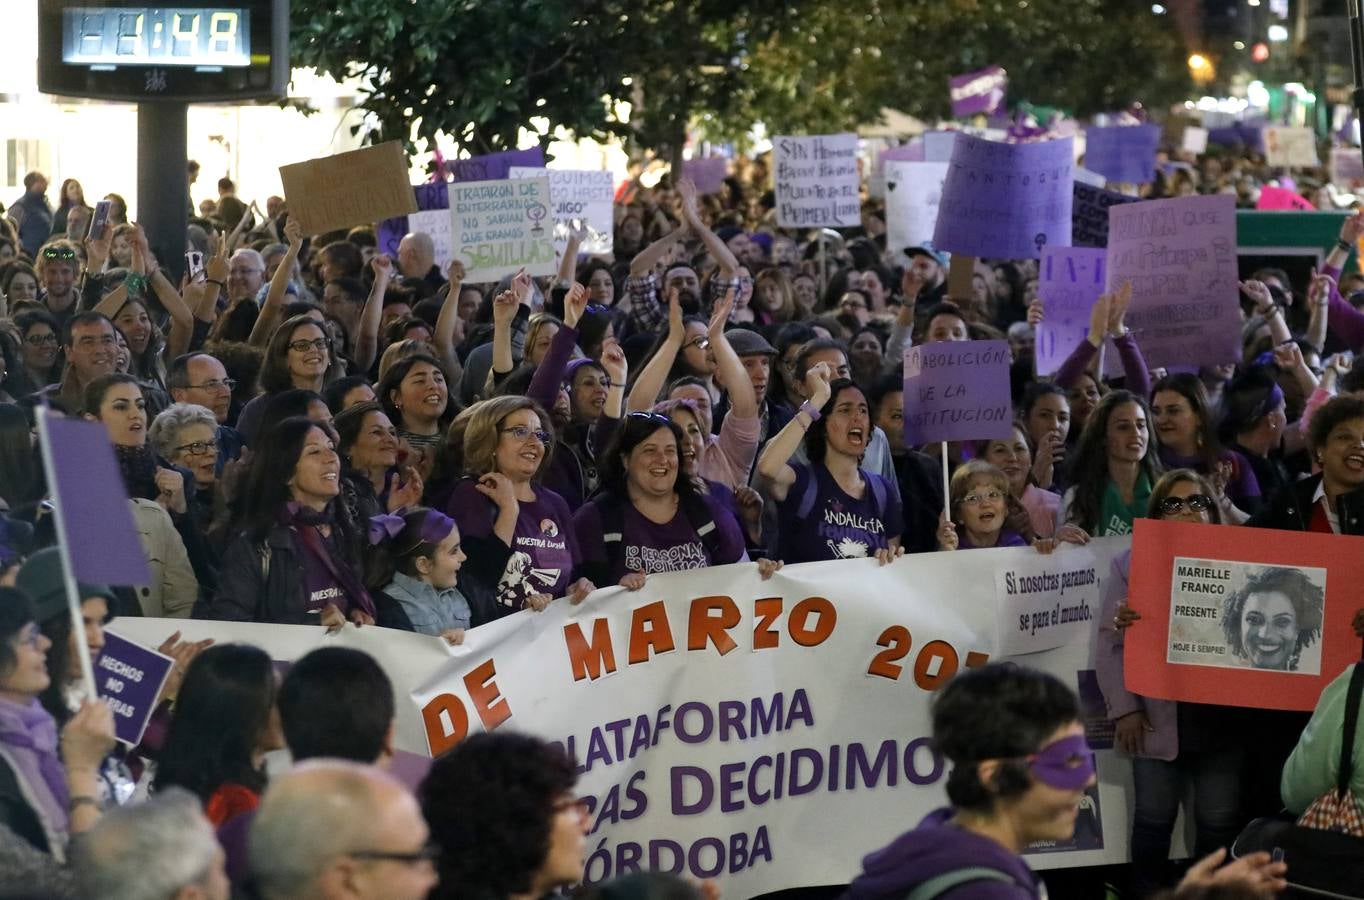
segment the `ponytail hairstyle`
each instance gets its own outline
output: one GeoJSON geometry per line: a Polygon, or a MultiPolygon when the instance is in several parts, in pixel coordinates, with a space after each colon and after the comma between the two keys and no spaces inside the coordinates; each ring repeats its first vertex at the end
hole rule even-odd
{"type": "Polygon", "coordinates": [[[438,545],[448,537],[456,526],[454,521],[439,511],[426,507],[419,506],[398,514],[382,514],[371,518],[368,524],[370,544],[374,545],[369,561],[366,588],[373,590],[381,590],[392,582],[395,573],[400,572],[414,578],[420,577],[416,564],[417,557],[434,557],[438,545]]]}

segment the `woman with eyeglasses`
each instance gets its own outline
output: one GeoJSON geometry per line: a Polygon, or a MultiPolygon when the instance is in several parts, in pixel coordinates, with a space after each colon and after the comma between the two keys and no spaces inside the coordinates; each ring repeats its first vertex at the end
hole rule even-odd
{"type": "Polygon", "coordinates": [[[34,848],[60,861],[66,859],[70,837],[88,829],[99,819],[99,769],[115,743],[113,713],[103,701],[87,700],[59,732],[53,717],[43,708],[40,698],[53,682],[45,661],[52,642],[41,632],[33,602],[21,589],[0,586],[0,824],[34,848]]]}
{"type": "Polygon", "coordinates": [[[1106,395],[1089,419],[1078,443],[1071,469],[1072,485],[1063,496],[1057,526],[1070,522],[1094,537],[1131,534],[1134,520],[1145,515],[1152,488],[1162,469],[1148,430],[1149,415],[1145,401],[1138,395],[1119,389],[1106,395]]]}
{"type": "MultiPolygon", "coordinates": [[[[1113,560],[1112,577],[1105,582],[1104,605],[1100,613],[1096,665],[1099,685],[1115,725],[1115,747],[1132,758],[1136,800],[1133,815],[1132,856],[1139,897],[1159,887],[1168,862],[1171,838],[1179,806],[1191,786],[1195,792],[1193,815],[1196,827],[1195,853],[1201,855],[1231,844],[1243,822],[1240,813],[1240,780],[1245,759],[1237,740],[1238,731],[1228,708],[1148,698],[1131,693],[1124,685],[1125,629],[1139,618],[1128,607],[1131,551],[1113,560]]],[[[1187,467],[1168,472],[1153,486],[1146,515],[1154,519],[1215,525],[1223,523],[1211,484],[1204,476],[1187,467]]]]}
{"type": "Polygon", "coordinates": [[[100,377],[86,387],[84,394],[85,419],[102,423],[113,446],[152,577],[151,584],[138,589],[138,600],[144,615],[189,618],[199,595],[199,577],[211,573],[204,539],[189,511],[189,499],[195,492],[193,476],[189,472],[164,464],[147,441],[147,411],[142,386],[130,375],[117,373],[100,377]]]}
{"type": "MultiPolygon", "coordinates": [[[[192,474],[196,489],[189,503],[189,513],[202,534],[208,535],[216,525],[219,532],[227,520],[229,499],[218,490],[216,467],[218,452],[217,423],[213,413],[205,407],[186,403],[175,403],[158,415],[151,424],[148,434],[151,445],[160,457],[192,474]]],[[[212,558],[216,570],[217,555],[215,551],[212,558]]]]}
{"type": "Polygon", "coordinates": [[[255,449],[241,497],[240,530],[224,553],[218,592],[204,604],[204,618],[284,624],[321,625],[332,631],[350,622],[364,626],[375,623],[375,606],[362,581],[360,565],[363,534],[339,498],[341,491],[341,462],[335,450],[330,427],[302,417],[289,417],[263,432],[255,449]]]}
{"type": "Polygon", "coordinates": [[[18,373],[10,373],[12,377],[18,376],[30,390],[25,393],[34,393],[50,385],[59,383],[61,379],[62,362],[60,358],[60,335],[61,327],[55,318],[45,311],[29,310],[14,315],[14,323],[21,341],[22,366],[18,373]]]}
{"type": "Polygon", "coordinates": [[[259,375],[260,394],[247,403],[239,415],[237,427],[249,446],[261,437],[258,433],[259,422],[271,395],[292,388],[309,390],[320,394],[329,383],[341,374],[338,367],[333,365],[330,340],[320,324],[311,316],[299,315],[286,320],[277,327],[270,339],[259,375]]]}
{"type": "Polygon", "coordinates": [[[683,459],[683,429],[666,414],[639,412],[628,414],[603,456],[603,490],[575,514],[574,526],[583,555],[583,572],[597,584],[619,584],[633,590],[642,587],[647,574],[715,566],[746,560],[744,535],[733,512],[708,492],[687,472],[683,459]]]}
{"type": "Polygon", "coordinates": [[[541,611],[555,597],[567,596],[576,604],[595,588],[589,579],[578,577],[581,560],[568,504],[556,493],[540,483],[556,444],[547,413],[529,397],[506,396],[482,401],[467,410],[463,425],[463,467],[467,477],[455,484],[444,510],[457,524],[472,563],[504,558],[505,563],[498,571],[486,565],[469,572],[476,615],[485,620],[505,615],[527,607],[541,611]]]}
{"type": "Polygon", "coordinates": [[[849,378],[832,379],[828,362],[820,362],[809,369],[804,379],[809,397],[791,420],[765,447],[756,464],[772,498],[779,504],[778,558],[788,562],[874,557],[883,565],[902,555],[903,518],[895,488],[880,474],[861,469],[862,458],[870,441],[872,425],[865,395],[849,378]],[[790,464],[791,458],[803,441],[810,464],[790,464]]]}

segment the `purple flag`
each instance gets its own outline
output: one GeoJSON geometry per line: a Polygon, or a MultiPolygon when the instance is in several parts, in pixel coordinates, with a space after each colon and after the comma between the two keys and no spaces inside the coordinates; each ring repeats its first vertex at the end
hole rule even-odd
{"type": "Polygon", "coordinates": [[[1009,259],[1038,258],[1044,246],[1071,244],[1073,158],[1071,138],[1027,144],[998,143],[963,134],[956,135],[934,235],[936,249],[972,256],[1009,259]]]}
{"type": "Polygon", "coordinates": [[[932,442],[1006,438],[1011,434],[1013,417],[1009,375],[1011,355],[1007,341],[966,341],[962,342],[939,342],[906,348],[904,355],[904,431],[907,444],[918,445],[932,442]]]}
{"type": "Polygon", "coordinates": [[[1052,375],[1079,344],[1087,339],[1090,311],[1095,301],[1105,291],[1105,250],[1100,248],[1046,247],[1043,252],[1039,273],[1037,294],[1044,304],[1044,319],[1037,328],[1035,351],[1036,371],[1038,375],[1052,375]]]}
{"type": "Polygon", "coordinates": [[[1107,291],[1113,292],[1130,280],[1134,288],[1126,322],[1133,332],[1149,365],[1156,368],[1177,365],[1216,365],[1237,361],[1240,351],[1241,323],[1239,297],[1235,196],[1224,194],[1138,202],[1109,208],[1107,291]]]}
{"type": "Polygon", "coordinates": [[[105,428],[98,423],[45,415],[40,417],[40,437],[48,483],[57,507],[58,539],[66,545],[76,579],[81,582],[144,587],[152,582],[150,572],[134,521],[123,479],[105,428]]]}
{"type": "MultiPolygon", "coordinates": [[[[377,241],[379,252],[387,254],[396,259],[399,242],[410,230],[410,225],[407,215],[388,219],[379,223],[377,231],[377,241]]],[[[439,209],[448,209],[448,184],[442,181],[425,183],[413,187],[419,212],[439,209]]]]}
{"type": "Polygon", "coordinates": [[[994,115],[1002,109],[1007,89],[1007,75],[1004,69],[998,66],[991,66],[984,69],[948,79],[953,118],[963,118],[978,114],[994,115]]]}
{"type": "Polygon", "coordinates": [[[545,164],[544,156],[542,151],[538,146],[524,150],[506,151],[464,159],[447,161],[447,165],[454,176],[453,180],[458,182],[465,181],[503,180],[508,178],[508,171],[512,166],[544,168],[545,164]]]}
{"type": "Polygon", "coordinates": [[[1071,245],[1078,247],[1106,247],[1108,239],[1108,209],[1113,205],[1138,202],[1138,198],[1075,181],[1073,188],[1072,231],[1071,245]]]}
{"type": "Polygon", "coordinates": [[[1154,181],[1155,157],[1161,134],[1161,127],[1152,123],[1129,126],[1091,127],[1085,130],[1086,141],[1085,168],[1104,175],[1110,182],[1142,184],[1154,181]]]}
{"type": "Polygon", "coordinates": [[[683,161],[683,175],[694,183],[699,194],[704,195],[718,193],[723,186],[728,170],[728,160],[721,157],[710,157],[683,161]]]}
{"type": "Polygon", "coordinates": [[[116,737],[131,747],[140,743],[148,721],[156,706],[157,697],[174,664],[172,658],[125,639],[112,632],[106,632],[104,646],[94,667],[97,694],[106,700],[113,711],[116,737]]]}

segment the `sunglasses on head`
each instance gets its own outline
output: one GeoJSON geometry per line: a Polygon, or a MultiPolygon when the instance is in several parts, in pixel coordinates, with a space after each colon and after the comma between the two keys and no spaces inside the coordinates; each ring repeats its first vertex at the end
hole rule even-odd
{"type": "Polygon", "coordinates": [[[1202,493],[1191,495],[1185,498],[1175,497],[1166,497],[1159,503],[1159,510],[1162,515],[1176,515],[1183,511],[1186,506],[1191,510],[1197,512],[1205,512],[1213,507],[1213,499],[1202,493]]]}
{"type": "Polygon", "coordinates": [[[68,247],[56,246],[50,246],[42,249],[41,253],[44,259],[55,260],[76,260],[76,254],[74,250],[68,247]]]}

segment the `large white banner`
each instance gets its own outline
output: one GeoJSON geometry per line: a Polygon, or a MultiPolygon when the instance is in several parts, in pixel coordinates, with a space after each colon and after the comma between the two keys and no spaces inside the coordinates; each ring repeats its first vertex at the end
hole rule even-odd
{"type": "MultiPolygon", "coordinates": [[[[1041,556],[1029,548],[912,555],[883,568],[868,559],[793,565],[762,582],[753,563],[650,577],[642,590],[602,589],[576,608],[560,600],[540,615],[526,611],[471,631],[461,647],[447,648],[434,638],[351,625],[333,637],[316,628],[126,619],[113,628],[150,644],[178,626],[187,636],[253,641],[285,660],[330,641],[374,653],[412,705],[399,704],[399,747],[442,751],[469,733],[500,726],[530,732],[561,743],[579,762],[579,792],[590,799],[594,817],[586,879],[593,883],[637,869],[658,869],[718,880],[725,895],[743,897],[796,886],[844,883],[858,873],[861,858],[945,803],[945,763],[930,746],[932,693],[959,669],[1007,658],[1053,673],[1081,693],[1091,737],[1100,747],[1107,722],[1094,706],[1093,651],[1099,600],[1113,557],[1130,546],[1126,539],[1107,539],[1041,556]]],[[[1036,849],[1029,862],[1038,868],[1117,863],[1127,859],[1130,766],[1107,749],[1099,753],[1100,783],[1083,804],[1073,842],[1036,849]]]]}

